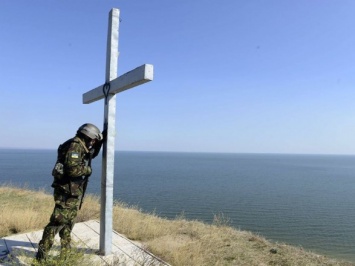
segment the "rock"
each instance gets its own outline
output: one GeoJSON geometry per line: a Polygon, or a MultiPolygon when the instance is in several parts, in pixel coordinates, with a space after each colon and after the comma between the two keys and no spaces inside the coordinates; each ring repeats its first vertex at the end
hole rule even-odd
{"type": "Polygon", "coordinates": [[[277,249],[272,248],[271,250],[270,248],[270,253],[275,254],[277,254],[277,249]]]}

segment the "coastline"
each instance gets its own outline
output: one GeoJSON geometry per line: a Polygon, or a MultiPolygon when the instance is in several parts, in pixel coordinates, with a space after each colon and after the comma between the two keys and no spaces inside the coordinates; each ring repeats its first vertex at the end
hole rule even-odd
{"type": "MultiPolygon", "coordinates": [[[[114,207],[114,230],[125,235],[130,239],[142,242],[149,251],[173,265],[214,265],[218,264],[229,265],[334,265],[355,265],[351,262],[345,262],[306,251],[298,247],[294,247],[280,243],[273,243],[260,236],[250,232],[237,230],[228,226],[228,220],[222,215],[216,216],[212,225],[186,219],[182,216],[172,220],[162,218],[153,213],[149,214],[141,212],[140,210],[122,203],[116,203],[114,207]]],[[[53,206],[52,197],[44,192],[11,187],[0,186],[0,204],[4,207],[1,214],[2,220],[1,237],[10,234],[41,229],[47,222],[53,206]]],[[[88,195],[78,216],[77,222],[86,221],[92,219],[98,219],[99,211],[99,202],[97,197],[88,195]]]]}

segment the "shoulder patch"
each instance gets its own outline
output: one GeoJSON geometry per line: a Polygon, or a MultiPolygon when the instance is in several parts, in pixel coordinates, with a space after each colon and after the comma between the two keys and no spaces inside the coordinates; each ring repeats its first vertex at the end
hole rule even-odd
{"type": "Polygon", "coordinates": [[[71,158],[78,159],[79,157],[79,153],[75,152],[72,152],[71,154],[71,158]]]}

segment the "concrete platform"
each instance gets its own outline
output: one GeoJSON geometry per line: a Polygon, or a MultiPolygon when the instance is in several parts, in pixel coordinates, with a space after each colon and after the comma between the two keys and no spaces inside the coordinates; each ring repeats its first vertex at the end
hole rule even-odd
{"type": "MultiPolygon", "coordinates": [[[[144,247],[139,243],[128,239],[124,236],[114,231],[112,237],[113,242],[112,249],[112,255],[106,256],[97,255],[99,248],[99,239],[100,225],[98,221],[91,221],[75,224],[72,233],[73,248],[82,253],[85,261],[89,262],[90,266],[99,265],[159,265],[170,265],[160,259],[144,249],[144,247]]],[[[43,229],[39,231],[5,237],[0,239],[0,266],[17,265],[30,265],[37,252],[38,244],[42,236],[43,229]]],[[[60,248],[60,240],[57,234],[53,248],[51,249],[50,256],[54,256],[58,255],[60,248]]]]}

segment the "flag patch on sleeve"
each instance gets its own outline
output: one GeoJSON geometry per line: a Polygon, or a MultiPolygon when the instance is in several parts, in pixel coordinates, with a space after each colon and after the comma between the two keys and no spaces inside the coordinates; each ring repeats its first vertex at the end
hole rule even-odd
{"type": "Polygon", "coordinates": [[[71,154],[71,158],[78,159],[79,157],[79,153],[74,152],[72,153],[71,154]]]}

